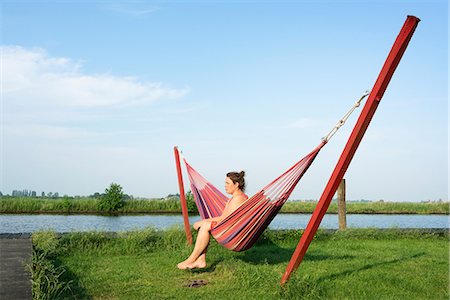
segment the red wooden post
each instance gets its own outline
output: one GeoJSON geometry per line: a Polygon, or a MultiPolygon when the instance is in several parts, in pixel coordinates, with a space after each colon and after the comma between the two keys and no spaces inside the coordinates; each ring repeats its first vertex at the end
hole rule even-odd
{"type": "Polygon", "coordinates": [[[289,280],[291,273],[297,269],[303,258],[316,232],[345,173],[357,149],[383,95],[402,56],[406,49],[409,42],[420,19],[413,16],[408,16],[389,54],[379,75],[346,145],[325,189],[298,244],[283,276],[281,282],[281,286],[289,280]]]}
{"type": "Polygon", "coordinates": [[[186,235],[187,241],[189,245],[192,245],[192,237],[188,215],[187,203],[186,202],[184,187],[181,168],[179,154],[178,149],[175,145],[174,150],[175,158],[177,171],[179,188],[180,192],[180,199],[183,217],[184,219],[184,224],[186,235]]]}

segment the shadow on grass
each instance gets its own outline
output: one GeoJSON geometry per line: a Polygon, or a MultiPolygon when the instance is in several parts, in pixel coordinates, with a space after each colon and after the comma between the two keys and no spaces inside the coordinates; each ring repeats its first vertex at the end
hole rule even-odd
{"type": "MultiPolygon", "coordinates": [[[[294,252],[295,248],[285,248],[281,247],[270,241],[264,241],[263,243],[259,243],[250,249],[242,253],[238,258],[246,262],[256,264],[275,264],[287,262],[290,260],[294,252]]],[[[351,259],[355,257],[350,255],[332,255],[326,254],[326,255],[315,252],[305,254],[305,260],[313,261],[332,260],[351,259]]]]}
{"type": "MultiPolygon", "coordinates": [[[[237,258],[249,263],[258,264],[275,264],[289,262],[295,249],[296,248],[283,248],[270,241],[265,241],[262,243],[258,243],[252,248],[244,252],[239,256],[237,258]]],[[[388,261],[381,261],[368,264],[357,269],[349,270],[334,274],[333,274],[320,278],[320,280],[335,279],[342,276],[346,276],[356,272],[362,271],[385,265],[393,264],[416,258],[425,255],[425,252],[421,252],[410,256],[406,256],[396,259],[388,261]]],[[[357,257],[353,255],[342,255],[324,254],[318,250],[306,253],[304,261],[345,260],[353,259],[357,257]]]]}
{"type": "Polygon", "coordinates": [[[61,276],[61,280],[64,282],[69,283],[69,288],[61,295],[61,299],[84,299],[88,300],[93,299],[82,286],[78,277],[65,266],[58,258],[53,258],[53,262],[56,266],[60,266],[64,267],[65,271],[61,276]]]}
{"type": "Polygon", "coordinates": [[[368,270],[376,267],[389,265],[417,258],[422,256],[425,255],[425,252],[421,252],[410,256],[405,256],[400,258],[387,261],[373,262],[375,263],[368,264],[356,269],[347,270],[342,272],[337,273],[328,275],[320,278],[316,281],[320,282],[329,279],[333,280],[338,278],[347,276],[357,272],[368,270]]]}

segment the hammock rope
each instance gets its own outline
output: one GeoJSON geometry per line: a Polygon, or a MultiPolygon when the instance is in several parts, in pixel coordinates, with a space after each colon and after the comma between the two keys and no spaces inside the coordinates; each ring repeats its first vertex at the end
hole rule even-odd
{"type": "MultiPolygon", "coordinates": [[[[212,225],[211,233],[216,240],[223,246],[234,251],[243,251],[249,249],[257,240],[270,223],[287,200],[322,148],[345,123],[349,117],[362,101],[369,93],[366,91],[330,132],[330,133],[323,138],[321,142],[316,148],[271,182],[254,195],[248,199],[230,214],[221,221],[212,225]]],[[[228,198],[209,182],[188,163],[180,150],[178,150],[186,166],[186,168],[191,185],[191,190],[202,219],[206,219],[216,217],[221,215],[228,200],[228,198]]]]}
{"type": "Polygon", "coordinates": [[[341,118],[337,124],[335,126],[327,135],[322,138],[322,140],[326,140],[328,142],[334,135],[345,123],[350,116],[360,105],[363,99],[367,97],[370,93],[368,90],[364,92],[364,93],[355,103],[353,107],[345,114],[343,118],[341,118]]]}

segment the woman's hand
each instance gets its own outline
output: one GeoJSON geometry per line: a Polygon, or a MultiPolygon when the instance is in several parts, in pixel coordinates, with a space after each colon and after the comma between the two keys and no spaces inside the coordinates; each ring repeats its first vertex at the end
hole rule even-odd
{"type": "Polygon", "coordinates": [[[193,226],[195,230],[198,230],[201,226],[203,224],[203,220],[202,220],[195,222],[193,226]]]}

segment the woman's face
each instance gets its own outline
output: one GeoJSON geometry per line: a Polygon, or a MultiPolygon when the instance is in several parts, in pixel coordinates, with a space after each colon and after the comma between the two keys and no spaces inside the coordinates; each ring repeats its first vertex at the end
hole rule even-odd
{"type": "Polygon", "coordinates": [[[225,184],[225,189],[228,194],[233,194],[236,189],[238,189],[239,183],[235,183],[228,177],[226,177],[225,184]]]}

